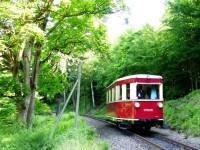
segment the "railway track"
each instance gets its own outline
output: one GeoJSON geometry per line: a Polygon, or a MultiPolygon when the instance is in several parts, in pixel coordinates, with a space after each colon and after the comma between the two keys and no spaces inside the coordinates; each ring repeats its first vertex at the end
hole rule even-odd
{"type": "Polygon", "coordinates": [[[180,142],[174,140],[164,136],[159,135],[155,135],[155,137],[161,139],[159,140],[165,141],[172,144],[177,146],[182,149],[187,150],[199,150],[197,148],[190,146],[180,142]]]}
{"type": "MultiPolygon", "coordinates": [[[[166,137],[165,136],[161,136],[161,135],[157,133],[158,134],[151,135],[147,135],[149,136],[138,134],[142,137],[139,137],[139,138],[143,137],[141,138],[144,138],[149,141],[160,146],[162,149],[167,150],[172,150],[170,149],[175,150],[173,149],[178,150],[198,150],[198,148],[193,147],[177,141],[166,137]]],[[[137,133],[136,136],[138,136],[137,133]]]]}
{"type": "MultiPolygon", "coordinates": [[[[150,135],[146,136],[146,135],[133,132],[127,129],[123,129],[119,128],[121,131],[126,133],[134,137],[135,137],[144,143],[149,146],[153,149],[158,150],[168,150],[172,149],[179,150],[198,150],[197,148],[190,146],[180,142],[176,141],[172,139],[170,139],[164,136],[162,136],[158,134],[150,135]]],[[[94,117],[95,116],[85,115],[83,116],[106,123],[117,127],[115,123],[102,119],[94,117]]]]}

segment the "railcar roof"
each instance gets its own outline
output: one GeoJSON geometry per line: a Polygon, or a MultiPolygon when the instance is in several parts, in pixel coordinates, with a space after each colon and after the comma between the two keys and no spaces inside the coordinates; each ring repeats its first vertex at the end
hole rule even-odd
{"type": "Polygon", "coordinates": [[[162,79],[162,76],[155,75],[143,74],[135,74],[137,75],[132,75],[123,77],[116,80],[114,80],[116,81],[114,82],[128,79],[135,78],[151,78],[162,79]]]}
{"type": "Polygon", "coordinates": [[[162,76],[157,75],[143,74],[137,74],[135,75],[131,75],[120,78],[116,80],[107,87],[108,88],[109,87],[116,82],[119,81],[130,79],[135,78],[145,78],[158,79],[163,79],[162,76]]]}

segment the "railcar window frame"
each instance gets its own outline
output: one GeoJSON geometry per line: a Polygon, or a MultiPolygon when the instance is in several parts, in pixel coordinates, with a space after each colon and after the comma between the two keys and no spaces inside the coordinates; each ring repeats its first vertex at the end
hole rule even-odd
{"type": "Polygon", "coordinates": [[[115,93],[116,97],[115,97],[117,102],[118,99],[119,101],[119,86],[118,84],[115,88],[115,93]]]}
{"type": "Polygon", "coordinates": [[[126,99],[126,84],[122,84],[122,101],[125,101],[126,99]]]}
{"type": "Polygon", "coordinates": [[[112,93],[110,88],[109,90],[109,104],[111,102],[112,98],[112,93]]]}
{"type": "Polygon", "coordinates": [[[115,87],[112,87],[112,91],[111,89],[112,93],[112,102],[116,101],[115,100],[115,87]]]}
{"type": "Polygon", "coordinates": [[[109,103],[109,91],[107,91],[106,94],[106,102],[109,103]]]}
{"type": "Polygon", "coordinates": [[[147,100],[159,100],[161,99],[160,95],[161,97],[160,93],[161,95],[161,90],[160,92],[161,88],[159,87],[163,84],[157,83],[153,83],[155,84],[149,83],[139,83],[136,85],[136,89],[135,93],[136,91],[136,96],[138,100],[142,99],[147,100]],[[141,86],[144,92],[144,98],[138,98],[138,90],[139,90],[138,86],[141,86]],[[151,98],[151,93],[154,85],[155,86],[156,86],[155,90],[156,89],[157,98],[151,98]]]}

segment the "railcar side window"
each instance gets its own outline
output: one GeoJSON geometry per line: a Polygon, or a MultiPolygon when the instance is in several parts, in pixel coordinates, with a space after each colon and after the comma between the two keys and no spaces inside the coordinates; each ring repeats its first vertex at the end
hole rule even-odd
{"type": "Polygon", "coordinates": [[[130,84],[129,82],[126,86],[126,94],[127,92],[126,96],[127,94],[127,99],[130,99],[130,84]]]}
{"type": "Polygon", "coordinates": [[[138,84],[137,87],[137,95],[138,99],[159,99],[159,85],[157,84],[138,84]]]}
{"type": "Polygon", "coordinates": [[[112,101],[115,101],[115,88],[112,88],[112,101]]]}
{"type": "Polygon", "coordinates": [[[119,88],[119,100],[122,100],[122,85],[120,85],[119,88]]]}

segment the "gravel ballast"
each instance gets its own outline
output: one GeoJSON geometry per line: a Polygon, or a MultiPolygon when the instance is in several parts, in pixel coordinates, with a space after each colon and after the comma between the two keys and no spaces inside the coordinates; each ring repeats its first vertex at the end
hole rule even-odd
{"type": "Polygon", "coordinates": [[[130,134],[124,132],[120,130],[113,126],[103,122],[86,117],[83,118],[93,127],[95,127],[100,138],[108,142],[109,144],[109,149],[112,150],[153,150],[155,149],[150,146],[145,144],[140,140],[135,137],[134,138],[134,133],[130,134]]]}
{"type": "Polygon", "coordinates": [[[151,130],[153,132],[158,133],[165,136],[166,137],[167,137],[174,140],[178,141],[187,145],[189,145],[197,148],[200,149],[200,137],[190,137],[192,136],[187,137],[185,134],[181,133],[177,133],[177,132],[170,129],[166,129],[158,128],[153,127],[151,130]]]}
{"type": "MultiPolygon", "coordinates": [[[[124,130],[121,130],[115,126],[104,122],[87,117],[83,117],[89,124],[91,126],[95,128],[99,137],[100,138],[108,142],[110,150],[134,150],[132,149],[139,150],[149,150],[154,149],[156,148],[151,145],[147,144],[143,142],[140,138],[136,137],[133,132],[124,132],[124,130]]],[[[200,138],[193,138],[191,137],[187,138],[182,134],[176,132],[169,129],[154,128],[153,126],[150,133],[150,136],[148,136],[142,135],[146,138],[154,143],[159,145],[165,149],[168,150],[173,149],[177,149],[177,150],[181,149],[179,148],[174,145],[172,145],[161,140],[160,139],[153,136],[155,134],[161,135],[169,138],[170,139],[174,139],[174,140],[185,144],[191,146],[195,147],[200,150],[200,138]]]]}

